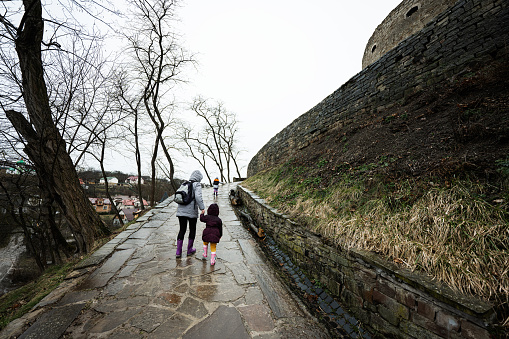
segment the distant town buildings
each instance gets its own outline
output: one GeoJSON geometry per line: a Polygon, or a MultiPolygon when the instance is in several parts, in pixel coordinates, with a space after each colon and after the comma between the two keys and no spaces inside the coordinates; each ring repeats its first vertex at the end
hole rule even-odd
{"type": "MultiPolygon", "coordinates": [[[[109,185],[110,184],[115,184],[115,185],[119,183],[119,180],[115,177],[108,177],[106,178],[109,185]]],[[[105,179],[103,178],[102,177],[99,181],[100,184],[105,184],[105,179]]]]}
{"type": "MultiPolygon", "coordinates": [[[[141,204],[142,202],[146,208],[150,205],[148,203],[144,198],[141,202],[138,198],[129,196],[122,195],[118,195],[112,198],[113,202],[119,211],[120,217],[124,224],[129,222],[133,220],[138,216],[141,211],[141,204]]],[[[110,213],[112,210],[112,203],[110,199],[104,198],[88,198],[96,212],[101,213],[110,213]]],[[[113,220],[113,226],[120,226],[120,221],[116,215],[113,220]]]]}
{"type": "MultiPolygon", "coordinates": [[[[138,176],[132,176],[128,177],[125,181],[127,184],[131,184],[134,185],[138,184],[138,176]]],[[[142,177],[141,179],[141,183],[143,186],[144,182],[144,180],[142,177]]]]}
{"type": "Polygon", "coordinates": [[[35,172],[32,166],[27,165],[25,161],[23,160],[19,160],[15,162],[14,162],[2,160],[0,162],[0,173],[4,173],[10,175],[18,175],[24,173],[35,174],[35,172]]]}
{"type": "MultiPolygon", "coordinates": [[[[104,214],[109,214],[113,212],[113,203],[119,211],[120,217],[125,224],[135,219],[141,212],[142,203],[146,208],[150,204],[144,199],[141,200],[136,197],[128,195],[117,195],[111,199],[105,198],[90,197],[88,198],[94,210],[99,213],[104,214]]],[[[26,164],[24,160],[20,160],[16,162],[10,161],[0,160],[0,173],[8,175],[19,175],[25,173],[35,173],[34,169],[30,166],[26,164]]],[[[129,176],[124,182],[120,182],[118,178],[114,177],[106,177],[108,185],[123,186],[132,186],[138,184],[138,176],[129,176]]],[[[89,185],[94,186],[98,183],[104,185],[106,180],[100,177],[98,181],[94,180],[79,178],[80,185],[88,191],[89,185]]],[[[36,206],[41,203],[39,198],[36,198],[37,201],[30,201],[29,206],[36,206]]],[[[120,225],[120,221],[116,215],[113,220],[113,225],[120,225]]],[[[141,178],[141,184],[145,184],[145,180],[141,178]]]]}
{"type": "Polygon", "coordinates": [[[107,213],[111,212],[112,209],[110,200],[106,198],[89,198],[89,200],[96,211],[96,212],[101,213],[107,213]]]}

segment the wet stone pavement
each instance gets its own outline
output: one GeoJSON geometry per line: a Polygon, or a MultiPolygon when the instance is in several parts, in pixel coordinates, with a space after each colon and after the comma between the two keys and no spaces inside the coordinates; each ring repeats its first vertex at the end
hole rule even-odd
{"type": "Polygon", "coordinates": [[[178,223],[175,203],[164,202],[145,214],[136,222],[81,263],[58,288],[41,301],[31,313],[11,323],[0,334],[1,338],[120,338],[124,339],[135,338],[258,338],[262,339],[283,338],[326,338],[335,337],[309,313],[307,309],[281,281],[251,235],[237,219],[229,203],[228,193],[234,184],[221,186],[219,198],[213,198],[212,189],[204,188],[204,198],[206,206],[214,202],[218,203],[224,226],[223,237],[217,247],[217,260],[214,266],[202,258],[201,234],[205,224],[198,222],[196,243],[197,253],[188,257],[185,250],[181,259],[175,258],[178,223]]]}

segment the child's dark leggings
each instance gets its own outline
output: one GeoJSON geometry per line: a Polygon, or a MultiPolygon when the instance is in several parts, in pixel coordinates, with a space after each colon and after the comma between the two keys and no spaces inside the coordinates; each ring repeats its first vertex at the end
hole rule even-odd
{"type": "Polygon", "coordinates": [[[189,234],[188,238],[194,240],[195,238],[196,232],[197,218],[190,218],[182,216],[178,216],[180,228],[177,238],[179,240],[183,240],[187,229],[187,223],[189,220],[189,234]]]}

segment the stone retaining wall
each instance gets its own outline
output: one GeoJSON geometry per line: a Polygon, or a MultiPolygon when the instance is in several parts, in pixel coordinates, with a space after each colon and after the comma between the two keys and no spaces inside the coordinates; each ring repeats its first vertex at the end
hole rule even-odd
{"type": "Polygon", "coordinates": [[[459,0],[456,4],[435,18],[419,32],[409,37],[378,60],[363,70],[309,111],[302,115],[271,139],[251,160],[248,167],[248,177],[262,170],[287,161],[298,151],[318,139],[320,135],[337,126],[348,124],[349,120],[354,118],[357,112],[371,112],[377,114],[397,104],[406,97],[434,84],[449,80],[453,76],[467,71],[469,64],[485,64],[501,58],[507,58],[509,54],[509,0],[459,0]]]}
{"type": "Polygon", "coordinates": [[[428,277],[408,271],[382,259],[378,255],[364,251],[344,251],[324,242],[320,235],[313,233],[293,222],[266,203],[254,193],[239,185],[237,188],[238,194],[255,222],[260,227],[277,242],[278,246],[290,256],[296,264],[326,287],[330,293],[340,299],[362,323],[372,330],[387,338],[462,338],[481,339],[490,337],[488,330],[495,319],[495,312],[492,305],[454,292],[450,288],[434,282],[428,277]]]}

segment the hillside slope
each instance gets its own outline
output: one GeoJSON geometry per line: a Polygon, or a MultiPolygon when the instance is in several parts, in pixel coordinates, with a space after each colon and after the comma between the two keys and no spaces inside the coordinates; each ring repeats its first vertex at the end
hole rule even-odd
{"type": "Polygon", "coordinates": [[[343,248],[359,248],[373,251],[405,267],[424,272],[460,291],[478,296],[495,303],[500,323],[509,323],[509,173],[509,64],[507,60],[486,65],[472,64],[460,75],[417,93],[389,109],[378,112],[360,112],[353,119],[343,122],[297,153],[284,164],[258,173],[242,184],[255,191],[269,203],[301,224],[321,234],[326,241],[343,248]]]}
{"type": "Polygon", "coordinates": [[[478,69],[466,69],[462,76],[452,79],[446,84],[427,89],[408,98],[403,102],[387,110],[375,113],[369,112],[359,113],[355,118],[339,127],[331,130],[318,141],[300,151],[296,157],[298,163],[310,168],[321,161],[328,164],[310,175],[318,174],[325,179],[324,184],[333,179],[333,173],[338,173],[337,168],[381,174],[393,179],[408,177],[434,176],[445,177],[457,175],[473,174],[481,180],[496,181],[498,177],[497,171],[504,168],[508,171],[509,149],[509,63],[505,62],[478,69]],[[374,166],[382,161],[386,166],[374,166]]]}

